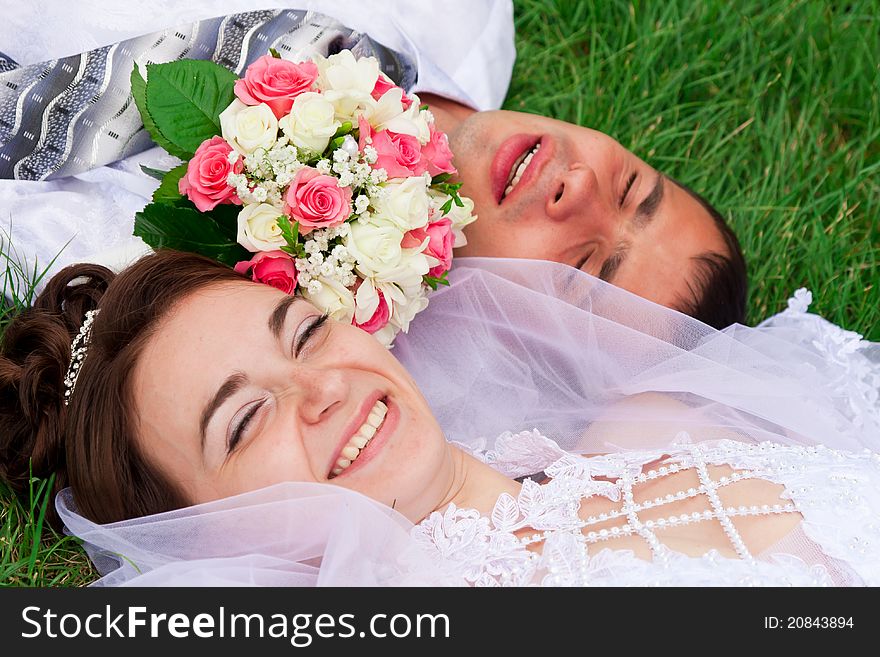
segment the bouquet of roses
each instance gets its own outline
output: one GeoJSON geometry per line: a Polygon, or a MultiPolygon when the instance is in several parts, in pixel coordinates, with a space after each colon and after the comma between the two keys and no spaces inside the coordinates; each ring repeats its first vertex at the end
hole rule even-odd
{"type": "Polygon", "coordinates": [[[457,194],[461,184],[447,182],[455,170],[445,134],[437,130],[429,110],[380,72],[376,58],[357,58],[349,51],[298,63],[284,60],[274,51],[251,64],[242,79],[213,62],[193,60],[148,65],[146,81],[135,67],[131,86],[145,126],[156,142],[185,163],[167,172],[147,171],[163,180],[149,205],[136,216],[135,233],[155,249],[164,246],[201,253],[235,266],[239,271],[291,294],[298,292],[336,320],[354,323],[388,345],[427,304],[427,291],[445,283],[454,247],[465,243],[462,228],[474,220],[472,201],[457,194]]]}

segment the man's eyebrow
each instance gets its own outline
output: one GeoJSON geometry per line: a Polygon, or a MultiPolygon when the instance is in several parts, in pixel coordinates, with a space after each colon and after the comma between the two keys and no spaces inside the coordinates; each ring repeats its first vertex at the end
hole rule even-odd
{"type": "Polygon", "coordinates": [[[641,229],[648,225],[655,215],[656,211],[663,199],[664,195],[664,177],[662,173],[657,176],[654,187],[641,203],[637,207],[633,219],[633,224],[636,229],[641,229]]]}
{"type": "Polygon", "coordinates": [[[290,307],[294,303],[300,298],[293,295],[287,295],[278,302],[270,315],[268,323],[268,327],[272,334],[276,340],[280,339],[281,332],[290,307]]]}
{"type": "Polygon", "coordinates": [[[215,412],[228,399],[249,381],[243,372],[235,372],[227,378],[217,391],[212,399],[205,407],[202,413],[200,423],[200,439],[202,452],[204,452],[206,433],[206,429],[215,412]]]}
{"type": "Polygon", "coordinates": [[[609,282],[625,259],[630,248],[629,242],[620,242],[611,256],[606,259],[601,268],[597,277],[604,281],[609,282]]]}

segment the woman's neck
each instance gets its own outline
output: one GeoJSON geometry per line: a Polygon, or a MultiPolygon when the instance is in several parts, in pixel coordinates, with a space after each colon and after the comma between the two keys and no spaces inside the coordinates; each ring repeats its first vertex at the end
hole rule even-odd
{"type": "Polygon", "coordinates": [[[485,516],[490,514],[499,496],[505,492],[517,497],[521,487],[519,483],[505,476],[454,445],[450,445],[453,462],[453,474],[448,488],[441,503],[436,507],[435,511],[443,511],[450,503],[454,503],[457,507],[475,509],[485,516]]]}

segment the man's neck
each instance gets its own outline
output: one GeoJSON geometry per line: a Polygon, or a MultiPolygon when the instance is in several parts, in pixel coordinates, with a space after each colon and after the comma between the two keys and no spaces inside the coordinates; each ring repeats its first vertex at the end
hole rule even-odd
{"type": "Polygon", "coordinates": [[[429,106],[429,108],[435,119],[436,127],[451,137],[462,122],[476,111],[455,101],[429,93],[419,95],[421,101],[429,106]]]}

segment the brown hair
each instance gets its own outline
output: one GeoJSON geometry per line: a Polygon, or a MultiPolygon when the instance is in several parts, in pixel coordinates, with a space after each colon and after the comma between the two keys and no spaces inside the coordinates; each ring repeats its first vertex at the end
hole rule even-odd
{"type": "Polygon", "coordinates": [[[678,308],[683,312],[717,329],[721,330],[735,323],[745,324],[746,318],[748,284],[747,267],[740,243],[721,213],[702,196],[686,185],[678,181],[673,181],[700,203],[711,217],[727,248],[727,253],[707,252],[693,257],[696,264],[693,282],[687,281],[692,295],[692,300],[681,299],[678,308]]]}
{"type": "MultiPolygon", "coordinates": [[[[246,280],[229,267],[198,255],[166,250],[146,256],[116,276],[106,267],[88,264],[71,265],[54,276],[32,305],[12,321],[4,333],[0,347],[0,475],[19,495],[27,491],[29,478],[56,475],[55,492],[70,485],[80,513],[96,522],[106,523],[179,508],[188,504],[180,489],[143,457],[136,440],[137,415],[131,392],[131,374],[145,344],[161,320],[176,303],[194,291],[218,282],[246,280]],[[87,311],[97,308],[101,311],[92,324],[90,345],[68,407],[64,405],[64,379],[70,360],[70,343],[79,331],[87,311]]],[[[49,519],[57,525],[52,504],[49,519]]]]}

